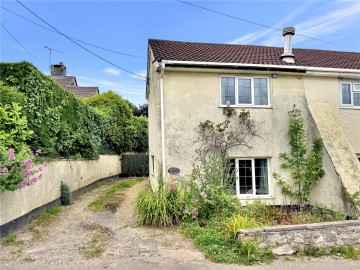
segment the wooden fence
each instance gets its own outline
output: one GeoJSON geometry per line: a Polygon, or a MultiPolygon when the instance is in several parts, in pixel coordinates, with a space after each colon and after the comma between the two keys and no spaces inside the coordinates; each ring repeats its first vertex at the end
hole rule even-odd
{"type": "Polygon", "coordinates": [[[148,176],[149,174],[149,156],[146,154],[128,153],[126,153],[121,155],[121,175],[126,176],[148,176]]]}

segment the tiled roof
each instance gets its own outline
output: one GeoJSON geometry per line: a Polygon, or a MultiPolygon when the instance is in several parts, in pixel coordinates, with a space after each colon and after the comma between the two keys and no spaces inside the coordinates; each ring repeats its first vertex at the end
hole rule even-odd
{"type": "Polygon", "coordinates": [[[360,53],[306,49],[293,49],[293,53],[295,57],[295,63],[293,64],[282,61],[280,57],[283,52],[283,48],[262,46],[246,45],[214,44],[205,43],[183,42],[163,40],[149,39],[149,45],[156,61],[167,60],[205,62],[235,63],[240,64],[251,64],[272,65],[293,66],[316,67],[328,68],[351,69],[360,69],[360,53]]]}
{"type": "Polygon", "coordinates": [[[89,97],[94,95],[99,94],[99,88],[97,87],[81,87],[77,86],[76,76],[50,76],[56,83],[66,90],[67,90],[79,97],[89,97]]]}
{"type": "Polygon", "coordinates": [[[51,76],[51,80],[52,79],[58,84],[63,87],[72,87],[77,86],[76,76],[51,76]]]}
{"type": "Polygon", "coordinates": [[[71,92],[77,96],[80,97],[91,97],[91,96],[99,94],[99,88],[97,87],[65,87],[65,89],[71,92]]]}

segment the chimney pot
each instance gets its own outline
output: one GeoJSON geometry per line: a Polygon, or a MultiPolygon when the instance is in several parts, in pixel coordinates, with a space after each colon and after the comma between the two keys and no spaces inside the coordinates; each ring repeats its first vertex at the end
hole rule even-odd
{"type": "Polygon", "coordinates": [[[282,60],[288,63],[295,63],[295,58],[292,52],[292,38],[294,34],[295,36],[295,28],[293,27],[287,27],[283,29],[284,43],[284,53],[280,56],[282,60]]]}
{"type": "Polygon", "coordinates": [[[283,36],[287,35],[288,34],[295,35],[295,28],[293,27],[287,27],[283,29],[283,36]]]}

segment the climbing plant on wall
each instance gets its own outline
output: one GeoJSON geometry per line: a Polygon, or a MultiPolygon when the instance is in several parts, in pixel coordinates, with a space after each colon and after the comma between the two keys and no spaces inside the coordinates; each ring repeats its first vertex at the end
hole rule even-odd
{"type": "Polygon", "coordinates": [[[315,138],[312,143],[312,148],[310,151],[307,146],[306,133],[304,127],[304,119],[301,110],[294,105],[292,110],[289,113],[289,126],[288,133],[289,143],[291,148],[290,152],[280,154],[280,156],[285,162],[281,165],[281,169],[290,170],[292,179],[287,181],[277,172],[273,173],[273,177],[276,179],[277,183],[280,187],[283,194],[293,199],[298,203],[308,203],[310,200],[310,196],[311,190],[325,174],[322,165],[322,155],[323,143],[321,138],[315,138]]]}

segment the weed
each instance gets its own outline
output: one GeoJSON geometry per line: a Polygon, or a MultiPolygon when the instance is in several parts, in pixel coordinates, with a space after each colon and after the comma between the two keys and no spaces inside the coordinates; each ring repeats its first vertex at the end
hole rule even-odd
{"type": "Polygon", "coordinates": [[[95,233],[92,237],[91,241],[79,247],[79,251],[81,255],[82,255],[87,259],[97,257],[101,255],[105,250],[103,247],[103,243],[110,237],[108,235],[99,233],[95,233]]]}
{"type": "Polygon", "coordinates": [[[205,253],[206,257],[215,262],[245,264],[266,263],[271,262],[275,257],[271,251],[259,249],[256,243],[251,241],[242,243],[236,240],[226,240],[222,232],[223,226],[220,224],[202,227],[195,223],[183,225],[183,227],[186,233],[193,239],[195,244],[201,251],[205,253]]]}
{"type": "Polygon", "coordinates": [[[359,260],[360,258],[360,251],[356,248],[352,246],[333,246],[331,249],[331,253],[340,254],[344,257],[348,259],[359,260]]]}
{"type": "Polygon", "coordinates": [[[28,263],[34,262],[36,260],[34,258],[30,257],[26,257],[21,260],[28,263]]]}
{"type": "Polygon", "coordinates": [[[16,235],[12,234],[9,234],[1,240],[1,245],[4,246],[9,246],[16,245],[18,243],[16,235]]]}
{"type": "Polygon", "coordinates": [[[252,218],[248,218],[247,216],[237,215],[233,215],[226,223],[225,221],[225,225],[227,229],[230,238],[236,239],[237,235],[237,231],[240,229],[251,228],[258,227],[261,225],[252,218]]]}
{"type": "Polygon", "coordinates": [[[289,262],[295,261],[295,259],[294,258],[289,256],[285,256],[283,259],[284,261],[289,262]]]}
{"type": "Polygon", "coordinates": [[[299,252],[299,255],[308,256],[316,257],[320,257],[326,255],[327,255],[327,250],[325,248],[317,247],[311,244],[309,245],[307,245],[303,250],[299,252]]]}

